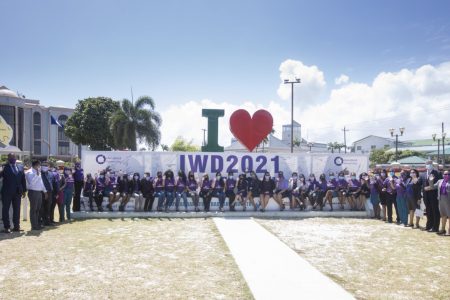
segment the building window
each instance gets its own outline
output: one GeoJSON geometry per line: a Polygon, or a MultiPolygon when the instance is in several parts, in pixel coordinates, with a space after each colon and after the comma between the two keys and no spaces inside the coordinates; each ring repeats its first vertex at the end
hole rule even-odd
{"type": "Polygon", "coordinates": [[[10,145],[12,145],[16,146],[16,124],[15,107],[13,106],[4,105],[0,105],[0,114],[11,128],[12,128],[13,132],[13,136],[10,142],[10,145]]]}
{"type": "Polygon", "coordinates": [[[361,146],[357,146],[357,150],[361,150],[363,148],[361,146]]]}
{"type": "Polygon", "coordinates": [[[35,155],[40,155],[42,154],[41,149],[41,114],[38,112],[34,112],[33,115],[33,129],[34,145],[33,150],[35,155]]]}
{"type": "MultiPolygon", "coordinates": [[[[61,155],[70,155],[69,151],[70,147],[70,141],[68,137],[66,136],[64,131],[64,127],[58,127],[58,154],[61,155]]],[[[58,121],[60,124],[64,126],[67,121],[68,117],[66,115],[62,115],[58,117],[58,121]]]]}
{"type": "Polygon", "coordinates": [[[376,145],[371,145],[371,149],[373,150],[376,149],[376,145]]]}

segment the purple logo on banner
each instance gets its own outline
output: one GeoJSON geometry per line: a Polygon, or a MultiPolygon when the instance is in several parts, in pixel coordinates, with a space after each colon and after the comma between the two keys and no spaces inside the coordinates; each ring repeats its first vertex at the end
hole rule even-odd
{"type": "Polygon", "coordinates": [[[105,163],[106,159],[106,157],[102,154],[98,155],[97,154],[96,161],[98,164],[102,164],[105,163]]]}

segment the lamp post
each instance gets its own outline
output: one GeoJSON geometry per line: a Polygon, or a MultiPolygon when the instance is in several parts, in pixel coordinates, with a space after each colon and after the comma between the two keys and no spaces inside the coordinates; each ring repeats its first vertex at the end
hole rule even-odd
{"type": "Polygon", "coordinates": [[[308,142],[307,145],[309,148],[309,152],[311,152],[311,147],[312,149],[313,143],[312,142],[308,142]]]}
{"type": "Polygon", "coordinates": [[[294,78],[296,79],[292,81],[288,79],[286,79],[284,80],[284,84],[291,84],[291,153],[293,153],[293,112],[294,106],[293,108],[294,102],[294,84],[299,83],[301,82],[299,78],[294,78]]]}
{"type": "Polygon", "coordinates": [[[206,144],[206,133],[207,129],[201,129],[203,132],[203,146],[207,145],[206,144]]]}
{"type": "MultiPolygon", "coordinates": [[[[390,128],[389,131],[392,138],[395,134],[396,139],[395,146],[396,146],[395,155],[395,160],[397,163],[398,159],[398,133],[395,133],[395,129],[394,128],[390,128]]],[[[404,130],[405,132],[405,127],[400,127],[399,130],[401,136],[403,136],[404,130]]]]}
{"type": "Polygon", "coordinates": [[[435,138],[437,137],[437,134],[432,134],[433,141],[438,141],[438,155],[437,160],[438,164],[440,160],[440,144],[441,140],[442,137],[443,154],[443,158],[442,160],[443,166],[445,163],[445,146],[444,141],[447,133],[443,132],[441,137],[441,138],[435,138]]]}

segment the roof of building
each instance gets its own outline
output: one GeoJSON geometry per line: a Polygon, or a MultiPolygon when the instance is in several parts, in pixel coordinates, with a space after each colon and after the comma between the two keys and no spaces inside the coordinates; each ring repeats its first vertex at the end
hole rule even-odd
{"type": "Polygon", "coordinates": [[[19,97],[16,92],[13,91],[9,89],[5,86],[0,86],[0,96],[12,97],[19,98],[19,97]]]}
{"type": "Polygon", "coordinates": [[[415,156],[411,156],[409,157],[403,158],[398,160],[398,163],[403,164],[426,164],[424,163],[428,160],[426,159],[421,157],[415,156]]]}
{"type": "Polygon", "coordinates": [[[415,147],[422,146],[426,146],[437,145],[438,142],[437,141],[433,141],[433,139],[420,139],[416,140],[407,140],[403,142],[411,144],[411,146],[415,147]]]}
{"type": "MultiPolygon", "coordinates": [[[[294,120],[293,123],[294,127],[301,127],[301,124],[294,120]]],[[[291,123],[282,125],[283,127],[287,127],[289,126],[290,128],[291,124],[291,123]]]]}
{"type": "Polygon", "coordinates": [[[371,135],[367,136],[358,140],[353,142],[353,144],[357,143],[363,140],[373,137],[382,139],[392,142],[394,142],[394,139],[389,138],[385,137],[382,137],[374,135],[371,135]]]}

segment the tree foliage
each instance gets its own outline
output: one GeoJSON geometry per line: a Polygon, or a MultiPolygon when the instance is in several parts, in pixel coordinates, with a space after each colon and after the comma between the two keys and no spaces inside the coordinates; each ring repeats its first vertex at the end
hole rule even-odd
{"type": "Polygon", "coordinates": [[[111,150],[114,146],[113,137],[109,129],[109,119],[113,113],[120,109],[120,104],[118,102],[106,97],[98,97],[94,98],[87,98],[83,100],[79,100],[74,112],[68,119],[65,125],[65,134],[76,144],[80,144],[89,146],[91,150],[111,150]]]}
{"type": "Polygon", "coordinates": [[[187,141],[180,136],[179,137],[178,136],[170,147],[171,151],[190,152],[195,152],[200,151],[200,146],[194,145],[193,144],[192,139],[191,141],[187,141]]]}
{"type": "Polygon", "coordinates": [[[159,145],[161,134],[160,135],[161,117],[155,110],[155,104],[152,98],[147,96],[141,96],[134,104],[127,99],[122,100],[120,108],[111,117],[109,125],[113,138],[114,144],[117,148],[122,149],[127,148],[134,151],[137,149],[137,139],[141,143],[143,143],[148,146],[153,150],[159,145]]]}
{"type": "MultiPolygon", "coordinates": [[[[371,151],[369,159],[370,161],[371,166],[378,164],[387,164],[392,162],[395,161],[395,151],[387,151],[387,149],[376,149],[371,151]]],[[[398,153],[398,159],[400,159],[412,156],[416,156],[426,158],[426,153],[418,151],[408,150],[399,150],[398,153]]]]}

